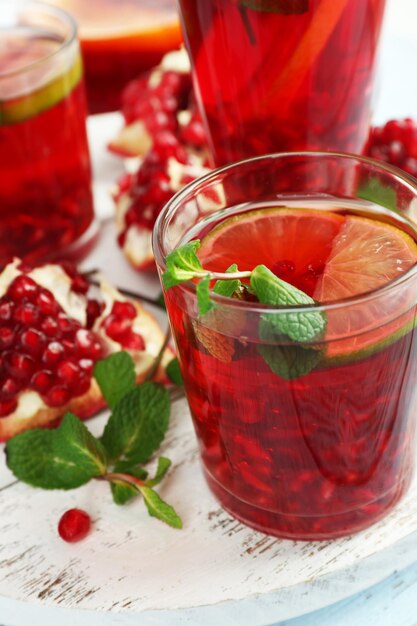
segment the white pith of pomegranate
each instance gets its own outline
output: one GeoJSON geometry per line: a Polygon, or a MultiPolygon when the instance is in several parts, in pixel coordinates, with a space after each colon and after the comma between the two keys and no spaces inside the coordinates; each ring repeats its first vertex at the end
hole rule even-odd
{"type": "Polygon", "coordinates": [[[24,267],[18,259],[4,269],[0,276],[0,440],[33,425],[31,419],[41,413],[41,424],[56,418],[75,404],[85,417],[102,406],[102,399],[93,377],[95,362],[111,352],[127,348],[135,360],[137,376],[144,375],[163,344],[163,334],[156,321],[139,303],[127,301],[118,291],[103,282],[98,300],[88,297],[89,285],[85,278],[69,266],[47,265],[32,268],[24,267]]]}

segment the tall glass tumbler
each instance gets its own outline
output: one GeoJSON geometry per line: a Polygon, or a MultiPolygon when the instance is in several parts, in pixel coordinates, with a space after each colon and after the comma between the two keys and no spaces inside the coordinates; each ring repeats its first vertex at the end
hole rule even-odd
{"type": "Polygon", "coordinates": [[[31,261],[53,257],[76,257],[84,253],[93,239],[97,228],[94,219],[90,163],[86,129],[86,102],[84,90],[82,65],[76,27],[72,18],[62,10],[37,2],[17,2],[3,7],[0,17],[0,226],[0,268],[15,256],[31,261]]]}

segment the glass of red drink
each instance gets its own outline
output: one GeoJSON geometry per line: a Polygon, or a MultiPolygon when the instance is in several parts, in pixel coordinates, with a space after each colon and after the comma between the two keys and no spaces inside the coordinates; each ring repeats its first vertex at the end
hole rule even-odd
{"type": "Polygon", "coordinates": [[[36,2],[3,7],[0,19],[0,167],[1,175],[0,196],[0,267],[16,256],[32,261],[53,256],[77,256],[86,251],[95,233],[89,154],[86,131],[86,107],[81,60],[75,24],[70,16],[59,10],[36,2]]]}
{"type": "Polygon", "coordinates": [[[166,270],[166,256],[179,245],[197,238],[202,242],[197,254],[206,270],[223,272],[236,262],[240,271],[250,270],[264,263],[274,274],[314,298],[315,305],[278,308],[262,305],[247,291],[234,298],[211,294],[216,307],[204,315],[198,313],[195,284],[189,281],[166,290],[165,299],[208,484],[220,503],[236,518],[261,531],[281,537],[309,540],[336,538],[364,529],[384,516],[406,491],[412,475],[415,451],[415,404],[417,364],[417,231],[407,216],[416,208],[417,181],[392,168],[364,158],[330,153],[289,153],[260,157],[222,168],[184,188],[167,204],[154,229],[154,250],[159,271],[166,270]],[[286,315],[299,322],[313,310],[325,318],[325,330],[312,340],[304,341],[271,331],[264,323],[286,315]]]}
{"type": "Polygon", "coordinates": [[[128,82],[159,63],[164,54],[179,47],[182,40],[175,0],[48,0],[53,4],[63,8],[72,14],[77,20],[84,63],[89,113],[102,113],[119,109],[121,105],[121,92],[128,82]]]}
{"type": "Polygon", "coordinates": [[[385,0],[179,0],[185,42],[191,57],[197,98],[205,123],[214,164],[221,165],[248,157],[273,152],[299,150],[332,150],[357,153],[363,152],[368,133],[375,59],[385,0]]]}

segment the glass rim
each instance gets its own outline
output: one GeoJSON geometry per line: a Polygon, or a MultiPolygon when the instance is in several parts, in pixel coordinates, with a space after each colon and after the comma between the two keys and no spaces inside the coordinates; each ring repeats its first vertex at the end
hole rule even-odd
{"type": "MultiPolygon", "coordinates": [[[[390,175],[402,185],[409,189],[417,199],[417,179],[398,168],[387,163],[368,157],[348,153],[329,151],[299,151],[295,152],[287,152],[271,153],[242,160],[212,170],[187,184],[168,201],[158,216],[152,232],[152,246],[155,260],[163,272],[166,268],[166,257],[171,250],[167,253],[163,250],[162,237],[164,224],[184,201],[189,196],[201,187],[215,181],[217,177],[247,164],[298,157],[313,158],[329,157],[348,160],[372,166],[390,175]]],[[[280,310],[286,313],[312,310],[323,311],[344,309],[349,306],[367,303],[380,298],[401,285],[410,281],[417,276],[417,262],[400,276],[375,289],[345,298],[322,303],[315,303],[310,305],[288,306],[277,306],[267,305],[230,298],[211,292],[211,299],[225,308],[255,312],[259,314],[273,311],[278,314],[280,310]]],[[[176,285],[196,297],[196,285],[190,281],[176,285]]],[[[417,232],[417,226],[405,216],[401,216],[405,221],[417,232]]],[[[384,208],[394,214],[396,212],[384,208]]]]}
{"type": "Polygon", "coordinates": [[[27,64],[20,68],[2,73],[0,71],[0,81],[6,79],[23,74],[42,65],[52,59],[64,50],[72,45],[73,42],[77,40],[78,30],[77,23],[71,14],[62,8],[53,6],[41,1],[35,0],[29,0],[16,8],[16,16],[24,12],[25,8],[31,6],[41,10],[45,13],[59,18],[62,22],[68,24],[70,28],[70,32],[54,51],[41,58],[27,64]]]}

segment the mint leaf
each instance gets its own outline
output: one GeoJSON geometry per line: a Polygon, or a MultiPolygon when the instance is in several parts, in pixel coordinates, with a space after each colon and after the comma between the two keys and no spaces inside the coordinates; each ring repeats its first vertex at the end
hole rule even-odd
{"type": "Polygon", "coordinates": [[[358,197],[369,201],[378,205],[383,206],[398,213],[397,202],[397,195],[395,190],[391,186],[382,184],[378,177],[374,176],[365,182],[361,184],[358,190],[358,197]]]}
{"type": "Polygon", "coordinates": [[[76,478],[61,476],[60,472],[61,466],[59,458],[55,457],[53,446],[53,441],[55,437],[55,431],[36,428],[22,433],[15,436],[7,442],[5,450],[7,465],[16,478],[32,486],[47,489],[70,489],[79,486],[76,478]]]}
{"type": "MultiPolygon", "coordinates": [[[[217,280],[214,286],[213,291],[218,294],[227,297],[232,297],[235,292],[239,289],[241,285],[241,281],[238,279],[231,280],[217,280]]],[[[228,273],[233,273],[238,271],[238,267],[237,264],[233,264],[225,271],[228,273]]]]}
{"type": "Polygon", "coordinates": [[[94,438],[83,423],[74,415],[67,413],[58,429],[52,430],[32,429],[12,438],[6,445],[6,453],[8,466],[17,478],[33,486],[48,489],[74,489],[88,482],[92,478],[102,475],[106,472],[106,459],[104,449],[98,440],[94,438]]]}
{"type": "Polygon", "coordinates": [[[177,528],[182,528],[182,521],[175,511],[174,508],[162,500],[158,493],[149,487],[141,487],[140,490],[142,494],[149,513],[152,516],[157,518],[172,527],[177,528]]]}
{"type": "Polygon", "coordinates": [[[170,401],[168,392],[162,385],[151,382],[145,382],[128,393],[117,403],[107,423],[103,433],[102,442],[112,462],[124,458],[134,464],[146,462],[153,453],[159,446],[163,439],[168,426],[170,410],[170,401]]]}
{"type": "Polygon", "coordinates": [[[157,468],[156,473],[153,479],[146,480],[146,486],[150,487],[154,487],[162,481],[171,465],[171,460],[165,457],[160,457],[158,460],[158,464],[157,468]]]}
{"type": "MultiPolygon", "coordinates": [[[[139,495],[139,489],[122,481],[115,480],[111,482],[111,491],[114,502],[118,505],[123,505],[135,497],[139,495]]],[[[113,472],[118,473],[127,473],[141,480],[146,480],[148,473],[146,470],[140,467],[132,467],[131,464],[124,462],[120,462],[113,467],[113,472]]]]}
{"type": "Polygon", "coordinates": [[[299,345],[259,345],[258,348],[259,353],[270,368],[272,372],[278,375],[285,380],[294,380],[311,372],[319,364],[322,355],[321,351],[312,349],[304,348],[299,345]]]}
{"type": "Polygon", "coordinates": [[[200,240],[194,240],[177,248],[167,256],[166,262],[167,268],[162,277],[163,284],[166,289],[185,281],[193,279],[198,273],[202,271],[202,265],[196,253],[200,246],[200,240]]]}
{"type": "Polygon", "coordinates": [[[240,6],[246,7],[261,12],[265,12],[282,14],[287,15],[306,13],[309,9],[309,0],[240,0],[239,2],[240,6]]]}
{"type": "MultiPolygon", "coordinates": [[[[274,275],[265,265],[258,265],[251,273],[250,284],[259,301],[263,304],[275,306],[286,306],[293,307],[297,306],[314,305],[315,301],[305,293],[274,275]]],[[[293,340],[299,342],[305,342],[314,339],[324,330],[326,322],[324,313],[317,311],[296,311],[286,312],[282,310],[276,313],[271,313],[261,316],[267,322],[276,334],[284,334],[293,340]]]]}
{"type": "Polygon", "coordinates": [[[210,275],[208,274],[198,282],[196,286],[197,302],[200,315],[204,315],[214,308],[214,304],[210,298],[210,275]]]}
{"type": "Polygon", "coordinates": [[[183,380],[178,359],[176,357],[170,361],[166,367],[166,373],[171,382],[172,382],[176,385],[181,386],[183,385],[183,380]]]}
{"type": "Polygon", "coordinates": [[[132,358],[126,351],[122,351],[110,355],[104,359],[97,362],[94,369],[94,376],[109,407],[113,408],[122,397],[135,386],[135,366],[132,358]]]}
{"type": "Polygon", "coordinates": [[[107,460],[105,451],[101,442],[94,437],[82,421],[77,417],[71,413],[66,413],[60,425],[55,432],[56,437],[53,442],[54,453],[61,459],[62,464],[67,466],[67,472],[71,471],[84,472],[85,476],[90,476],[85,482],[91,478],[106,473],[107,469],[107,460]]]}

